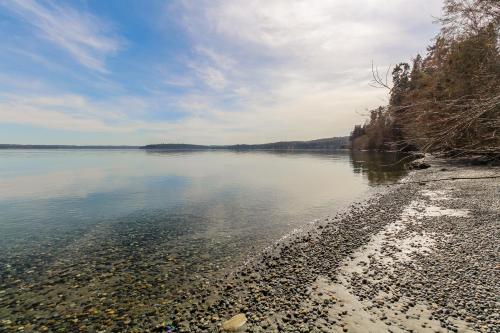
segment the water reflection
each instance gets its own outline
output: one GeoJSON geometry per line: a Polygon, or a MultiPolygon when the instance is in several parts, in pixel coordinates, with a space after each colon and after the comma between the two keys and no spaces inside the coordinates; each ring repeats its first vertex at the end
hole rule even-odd
{"type": "MultiPolygon", "coordinates": [[[[393,152],[356,151],[344,150],[330,151],[328,150],[259,150],[257,154],[266,154],[288,158],[296,156],[301,156],[317,158],[327,160],[335,160],[348,158],[351,166],[354,173],[364,176],[370,185],[377,185],[389,183],[393,183],[399,179],[407,175],[408,171],[405,165],[411,160],[409,155],[405,153],[393,152]]],[[[163,155],[194,154],[201,152],[206,152],[206,150],[147,150],[146,153],[153,155],[163,155]]],[[[237,155],[256,154],[255,150],[233,150],[229,152],[237,155]]]]}
{"type": "Polygon", "coordinates": [[[364,151],[350,151],[350,160],[354,173],[364,175],[371,185],[376,185],[396,182],[399,179],[407,175],[407,169],[404,164],[409,162],[409,157],[407,154],[399,153],[383,153],[364,151]]]}

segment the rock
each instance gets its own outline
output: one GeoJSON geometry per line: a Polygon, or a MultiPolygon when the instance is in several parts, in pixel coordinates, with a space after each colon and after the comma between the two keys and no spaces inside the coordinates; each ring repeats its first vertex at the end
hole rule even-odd
{"type": "Polygon", "coordinates": [[[245,324],[247,321],[247,319],[245,315],[240,313],[234,316],[230,319],[226,321],[222,324],[222,327],[224,331],[233,332],[239,331],[245,324]]]}
{"type": "Polygon", "coordinates": [[[408,165],[409,169],[415,170],[419,170],[426,169],[430,167],[430,164],[426,163],[423,159],[421,159],[413,161],[408,165]]]}

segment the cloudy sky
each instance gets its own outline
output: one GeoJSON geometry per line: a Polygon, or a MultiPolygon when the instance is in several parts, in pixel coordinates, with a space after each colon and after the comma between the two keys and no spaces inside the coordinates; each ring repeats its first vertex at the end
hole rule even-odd
{"type": "Polygon", "coordinates": [[[233,143],[258,143],[292,139],[303,140],[348,134],[353,124],[361,122],[367,109],[386,103],[386,91],[370,87],[372,61],[381,68],[410,59],[419,52],[423,52],[438,29],[432,19],[440,15],[441,1],[437,0],[189,0],[155,1],[96,0],[64,1],[0,0],[0,143],[81,144],[142,144],[163,142],[224,144],[233,143]]]}

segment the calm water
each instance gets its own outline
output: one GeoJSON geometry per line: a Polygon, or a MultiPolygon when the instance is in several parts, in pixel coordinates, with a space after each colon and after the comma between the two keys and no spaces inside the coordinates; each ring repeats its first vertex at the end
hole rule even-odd
{"type": "Polygon", "coordinates": [[[406,173],[401,166],[392,164],[401,156],[363,153],[292,153],[211,151],[162,153],[136,150],[0,150],[0,318],[10,318],[1,325],[32,325],[33,329],[53,325],[74,328],[117,317],[131,325],[146,314],[150,317],[166,312],[192,288],[210,284],[211,277],[236,267],[247,257],[303,225],[332,214],[375,189],[373,185],[394,181],[406,173]],[[72,316],[79,319],[74,322],[66,320],[72,316]]]}

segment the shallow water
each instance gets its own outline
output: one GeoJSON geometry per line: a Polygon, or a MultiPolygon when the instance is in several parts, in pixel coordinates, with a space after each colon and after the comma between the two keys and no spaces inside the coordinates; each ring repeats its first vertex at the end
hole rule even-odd
{"type": "Polygon", "coordinates": [[[332,214],[373,191],[374,185],[393,182],[406,173],[398,162],[402,157],[394,154],[298,152],[293,153],[210,151],[188,152],[152,152],[137,150],[0,150],[0,306],[1,328],[23,327],[28,330],[51,330],[55,327],[90,330],[118,322],[127,327],[142,325],[172,310],[177,302],[190,302],[190,290],[208,288],[215,277],[240,265],[247,256],[257,252],[302,225],[332,214]]]}

